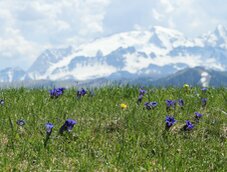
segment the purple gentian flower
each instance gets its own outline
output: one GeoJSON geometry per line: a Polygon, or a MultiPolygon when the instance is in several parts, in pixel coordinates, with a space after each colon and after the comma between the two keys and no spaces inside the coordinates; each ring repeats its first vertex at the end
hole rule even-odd
{"type": "Polygon", "coordinates": [[[171,107],[174,108],[175,108],[176,102],[175,100],[167,100],[165,101],[166,103],[166,110],[169,111],[171,107]]]}
{"type": "Polygon", "coordinates": [[[49,122],[45,124],[46,130],[47,135],[51,135],[52,131],[52,128],[55,126],[51,123],[49,122]]]}
{"type": "Polygon", "coordinates": [[[144,103],[144,105],[146,108],[146,109],[150,110],[151,108],[149,104],[149,102],[145,102],[147,103],[144,103]]]}
{"type": "Polygon", "coordinates": [[[2,105],[3,106],[5,102],[3,102],[5,101],[1,99],[0,101],[0,105],[2,105]]]}
{"type": "Polygon", "coordinates": [[[144,105],[147,110],[150,110],[156,107],[158,104],[157,102],[146,102],[144,105]]]}
{"type": "Polygon", "coordinates": [[[202,107],[205,107],[207,103],[207,98],[202,98],[201,100],[202,104],[202,107]]]}
{"type": "Polygon", "coordinates": [[[178,102],[179,106],[182,107],[184,106],[184,100],[183,99],[179,99],[178,102]]]}
{"type": "Polygon", "coordinates": [[[60,129],[59,133],[62,134],[63,134],[64,130],[65,131],[71,132],[74,126],[77,122],[76,121],[71,119],[67,119],[63,125],[60,129]]]}
{"type": "Polygon", "coordinates": [[[65,92],[63,91],[67,89],[63,87],[59,87],[61,88],[57,88],[57,91],[59,91],[63,93],[65,92]]]}
{"type": "Polygon", "coordinates": [[[77,97],[80,98],[86,94],[87,92],[83,87],[82,89],[77,91],[77,97]]]}
{"type": "Polygon", "coordinates": [[[157,106],[159,104],[156,102],[150,102],[151,107],[153,107],[153,108],[157,106]]]}
{"type": "Polygon", "coordinates": [[[195,114],[195,118],[196,122],[199,122],[199,120],[203,115],[198,112],[193,113],[195,114]]]}
{"type": "Polygon", "coordinates": [[[201,89],[204,94],[208,89],[209,88],[204,87],[201,89]]]}
{"type": "Polygon", "coordinates": [[[166,125],[166,130],[167,130],[177,122],[174,118],[175,117],[167,116],[166,117],[166,121],[165,119],[166,125]]]}
{"type": "Polygon", "coordinates": [[[199,117],[200,119],[203,115],[198,112],[193,113],[197,116],[194,116],[199,119],[199,117]]]}
{"type": "Polygon", "coordinates": [[[59,87],[61,88],[55,88],[51,90],[49,90],[49,91],[51,98],[57,98],[63,94],[65,89],[66,88],[59,87]]]}
{"type": "Polygon", "coordinates": [[[137,104],[141,103],[144,95],[145,95],[146,91],[147,90],[145,90],[141,87],[139,90],[139,96],[137,100],[137,104]]]}
{"type": "Polygon", "coordinates": [[[194,127],[194,125],[188,120],[187,119],[185,126],[183,127],[184,131],[192,130],[194,127]]]}
{"type": "Polygon", "coordinates": [[[18,119],[16,123],[20,126],[24,126],[25,125],[25,121],[21,119],[19,121],[18,119]]]}
{"type": "Polygon", "coordinates": [[[146,92],[146,89],[145,91],[142,87],[139,91],[139,95],[140,95],[144,96],[146,92]]]}
{"type": "Polygon", "coordinates": [[[139,95],[137,102],[138,104],[142,102],[143,96],[144,95],[139,95]]]}
{"type": "Polygon", "coordinates": [[[168,107],[172,107],[170,106],[174,107],[176,103],[176,101],[172,100],[166,100],[165,103],[166,101],[166,106],[168,107]]]}

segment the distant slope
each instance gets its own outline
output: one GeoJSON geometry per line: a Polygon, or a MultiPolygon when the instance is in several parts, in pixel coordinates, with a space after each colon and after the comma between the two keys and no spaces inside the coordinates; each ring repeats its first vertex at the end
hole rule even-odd
{"type": "Polygon", "coordinates": [[[225,72],[215,71],[210,69],[206,69],[202,67],[197,67],[193,68],[189,68],[179,71],[174,74],[168,76],[154,81],[154,82],[151,83],[151,85],[158,86],[181,86],[186,83],[195,86],[195,85],[206,86],[215,86],[213,87],[227,86],[227,72],[225,72]]]}

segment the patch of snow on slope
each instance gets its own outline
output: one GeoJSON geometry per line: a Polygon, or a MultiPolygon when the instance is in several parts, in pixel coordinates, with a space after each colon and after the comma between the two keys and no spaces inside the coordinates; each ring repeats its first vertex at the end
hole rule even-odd
{"type": "Polygon", "coordinates": [[[101,64],[98,63],[90,65],[87,66],[77,65],[73,71],[69,71],[66,69],[65,68],[65,72],[61,72],[56,74],[50,75],[50,79],[53,80],[55,80],[67,77],[68,76],[73,76],[75,79],[80,80],[84,80],[93,79],[101,77],[107,76],[117,71],[116,70],[114,67],[113,67],[106,64],[101,64]]]}
{"type": "Polygon", "coordinates": [[[9,82],[12,82],[13,80],[13,71],[11,70],[8,71],[9,82]]]}
{"type": "Polygon", "coordinates": [[[203,87],[208,87],[209,85],[210,80],[211,78],[210,74],[204,71],[201,73],[201,77],[200,82],[201,82],[203,87]]]}
{"type": "Polygon", "coordinates": [[[147,44],[151,35],[151,32],[145,31],[130,31],[132,32],[128,32],[116,34],[109,37],[98,39],[92,42],[87,44],[82,45],[77,49],[79,50],[77,55],[80,56],[80,55],[87,56],[91,57],[96,55],[97,51],[101,51],[103,54],[104,57],[120,47],[125,48],[133,46],[136,48],[138,48],[147,44]]]}
{"type": "Polygon", "coordinates": [[[150,58],[146,58],[136,53],[132,54],[127,54],[123,57],[125,57],[126,66],[122,69],[131,73],[135,73],[142,69],[148,67],[150,63],[151,65],[152,59],[150,58]]]}

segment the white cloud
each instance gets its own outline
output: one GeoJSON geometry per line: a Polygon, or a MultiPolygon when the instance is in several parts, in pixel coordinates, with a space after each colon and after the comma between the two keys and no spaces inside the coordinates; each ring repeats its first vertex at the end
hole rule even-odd
{"type": "Polygon", "coordinates": [[[13,64],[13,66],[19,65],[27,68],[31,63],[45,48],[58,47],[65,47],[71,45],[72,43],[77,44],[95,37],[103,32],[103,21],[105,14],[105,10],[109,3],[109,0],[57,0],[59,1],[51,0],[38,0],[34,1],[26,0],[2,0],[0,3],[1,8],[0,13],[0,60],[1,64],[0,69],[10,64],[10,59],[14,59],[19,64],[13,64]]]}
{"type": "Polygon", "coordinates": [[[172,3],[170,2],[172,1],[166,0],[160,0],[161,5],[164,7],[166,13],[170,13],[171,12],[175,9],[172,3]]]}
{"type": "Polygon", "coordinates": [[[194,37],[209,30],[213,30],[218,23],[227,26],[227,3],[223,0],[210,1],[204,0],[114,0],[32,0],[0,0],[0,9],[0,68],[13,65],[18,65],[27,68],[36,57],[46,48],[67,46],[71,45],[76,46],[83,42],[89,41],[97,37],[117,32],[127,31],[134,29],[144,29],[154,25],[159,25],[176,29],[184,33],[190,37],[194,37]]]}
{"type": "Polygon", "coordinates": [[[155,20],[160,21],[163,19],[163,15],[158,12],[157,11],[156,9],[152,9],[152,14],[155,20]]]}

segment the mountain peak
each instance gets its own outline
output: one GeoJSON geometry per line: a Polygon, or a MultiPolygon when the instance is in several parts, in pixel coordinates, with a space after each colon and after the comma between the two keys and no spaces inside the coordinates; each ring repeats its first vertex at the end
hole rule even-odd
{"type": "Polygon", "coordinates": [[[218,24],[214,32],[217,36],[222,37],[226,37],[227,33],[226,28],[222,25],[219,24],[219,26],[218,24]]]}
{"type": "Polygon", "coordinates": [[[178,31],[173,29],[167,28],[160,26],[154,26],[149,30],[152,32],[163,34],[163,33],[166,34],[174,36],[173,35],[183,36],[183,34],[182,33],[178,31]]]}
{"type": "Polygon", "coordinates": [[[215,30],[206,34],[205,34],[201,37],[201,41],[205,43],[205,45],[211,46],[214,47],[218,47],[226,49],[227,47],[227,33],[226,29],[222,24],[221,26],[220,24],[216,26],[215,30]]]}

